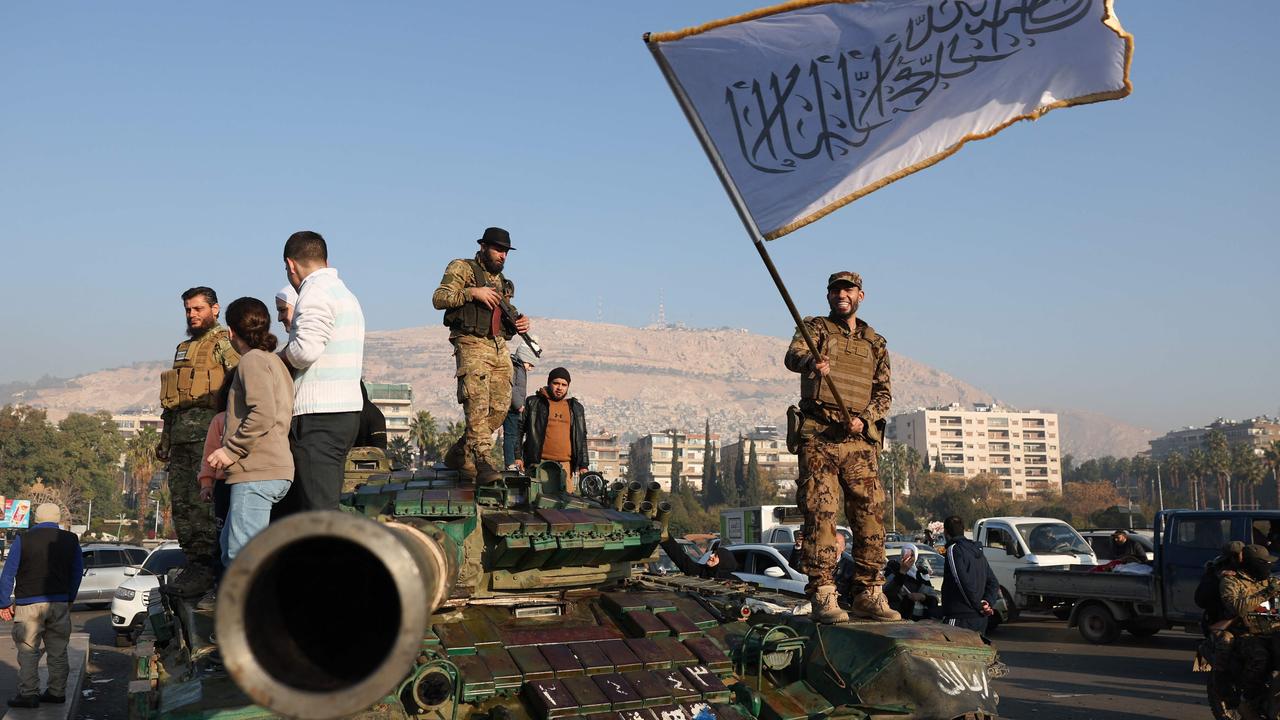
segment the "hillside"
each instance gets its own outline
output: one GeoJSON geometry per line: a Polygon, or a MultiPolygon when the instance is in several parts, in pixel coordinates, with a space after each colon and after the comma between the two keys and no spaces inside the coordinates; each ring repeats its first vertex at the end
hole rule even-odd
{"type": "MultiPolygon", "coordinates": [[[[635,433],[675,426],[695,432],[709,416],[714,432],[735,433],[758,424],[782,424],[786,406],[795,401],[797,377],[781,366],[787,340],[735,330],[640,329],[617,325],[568,320],[534,319],[535,331],[545,351],[530,384],[538,384],[552,366],[563,365],[573,374],[573,393],[587,405],[590,430],[635,433]]],[[[415,406],[446,420],[461,417],[455,397],[451,351],[444,326],[431,326],[369,333],[366,340],[366,378],[371,381],[412,383],[415,406]]],[[[106,409],[113,412],[154,406],[161,362],[141,362],[130,366],[86,374],[54,387],[48,382],[12,393],[4,402],[24,402],[49,408],[54,416],[70,411],[106,409]]],[[[936,369],[893,353],[894,407],[900,410],[951,402],[993,402],[993,395],[936,369]]],[[[1080,458],[1134,453],[1145,448],[1150,432],[1089,412],[1061,410],[1065,450],[1080,458]]]]}

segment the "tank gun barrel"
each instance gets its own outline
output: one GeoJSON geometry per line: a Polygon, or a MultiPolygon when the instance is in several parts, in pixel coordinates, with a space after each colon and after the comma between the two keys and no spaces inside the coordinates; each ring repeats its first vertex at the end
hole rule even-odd
{"type": "Polygon", "coordinates": [[[314,511],[291,516],[270,525],[242,550],[225,574],[218,595],[217,638],[225,666],[240,688],[255,702],[282,715],[297,718],[337,718],[363,710],[388,694],[411,673],[432,613],[446,600],[458,574],[457,550],[452,540],[433,524],[380,523],[338,511],[314,511]]]}

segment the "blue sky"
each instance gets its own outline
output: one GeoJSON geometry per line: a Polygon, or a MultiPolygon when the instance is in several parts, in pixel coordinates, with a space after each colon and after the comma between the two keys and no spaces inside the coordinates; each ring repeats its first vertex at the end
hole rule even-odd
{"type": "MultiPolygon", "coordinates": [[[[484,226],[506,226],[517,248],[508,262],[522,311],[535,315],[644,325],[655,318],[661,292],[668,320],[790,336],[790,319],[640,37],[647,30],[671,30],[757,7],[745,1],[625,3],[149,2],[78,4],[9,1],[0,6],[0,335],[0,382],[76,373],[167,356],[183,331],[179,292],[208,283],[227,301],[247,293],[267,300],[284,281],[279,249],[290,232],[307,227],[329,238],[332,262],[361,298],[370,330],[437,324],[429,297],[448,259],[472,252],[484,226]]],[[[893,349],[962,378],[1020,406],[1086,408],[1155,429],[1280,411],[1276,288],[1280,248],[1272,216],[1280,191],[1272,30],[1280,21],[1280,3],[1248,2],[1217,13],[1189,0],[1116,0],[1117,14],[1136,40],[1130,99],[1054,112],[1035,123],[1022,123],[769,245],[803,313],[823,311],[823,279],[835,268],[857,269],[868,292],[861,314],[886,335],[893,349]]]]}

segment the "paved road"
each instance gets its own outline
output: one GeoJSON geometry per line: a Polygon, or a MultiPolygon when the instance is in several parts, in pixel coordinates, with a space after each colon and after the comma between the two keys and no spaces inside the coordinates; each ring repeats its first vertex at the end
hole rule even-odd
{"type": "Polygon", "coordinates": [[[1000,717],[1012,720],[1092,720],[1195,719],[1212,717],[1205,698],[1205,674],[1191,672],[1191,663],[1200,637],[1177,631],[1163,631],[1150,638],[1138,639],[1126,633],[1113,645],[1094,645],[1085,641],[1075,629],[1067,630],[1066,623],[1051,616],[1023,615],[1021,620],[1001,627],[991,636],[1003,661],[1011,668],[1009,674],[994,684],[1000,695],[1000,717]]]}
{"type": "MultiPolygon", "coordinates": [[[[90,636],[89,668],[82,688],[88,694],[82,697],[75,717],[79,720],[103,720],[127,717],[127,688],[132,666],[132,648],[115,648],[115,633],[110,624],[109,610],[89,610],[83,605],[74,605],[72,611],[73,632],[87,632],[90,636]]],[[[11,635],[11,623],[3,621],[0,625],[0,704],[15,694],[17,682],[16,650],[11,635]]]]}

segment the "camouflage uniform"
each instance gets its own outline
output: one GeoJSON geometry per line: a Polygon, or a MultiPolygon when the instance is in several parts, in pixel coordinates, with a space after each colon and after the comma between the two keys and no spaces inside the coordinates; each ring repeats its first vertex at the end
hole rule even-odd
{"type": "MultiPolygon", "coordinates": [[[[842,506],[853,534],[850,552],[854,561],[852,590],[855,594],[865,587],[883,585],[882,569],[885,563],[883,513],[884,491],[878,476],[878,455],[883,435],[883,424],[891,404],[890,365],[885,340],[862,320],[857,320],[854,332],[830,318],[805,318],[805,322],[820,354],[829,359],[834,373],[852,352],[870,352],[862,367],[871,367],[869,401],[849,409],[865,426],[863,432],[853,436],[847,432],[839,408],[823,399],[809,386],[819,379],[816,372],[804,380],[800,408],[803,420],[799,429],[797,503],[805,517],[803,545],[805,573],[810,579],[805,591],[812,595],[820,587],[833,585],[838,560],[835,535],[836,517],[842,506]]],[[[802,335],[797,331],[786,353],[785,365],[794,372],[807,373],[811,356],[802,335]]],[[[846,402],[857,402],[846,396],[846,402]]]]}
{"type": "MultiPolygon", "coordinates": [[[[191,564],[214,568],[218,556],[217,535],[211,505],[200,500],[198,478],[206,434],[214,416],[219,411],[213,407],[220,388],[209,383],[201,387],[193,387],[195,394],[185,398],[176,406],[167,408],[162,412],[163,427],[160,446],[169,452],[168,467],[172,517],[179,540],[191,564]]],[[[218,323],[197,338],[180,343],[178,353],[206,342],[213,342],[212,361],[222,369],[217,375],[229,374],[237,365],[240,357],[231,344],[226,330],[218,323]]],[[[173,404],[174,400],[164,400],[167,389],[162,389],[162,404],[173,404]]],[[[176,354],[174,365],[178,366],[183,358],[176,354]]]]}
{"type": "Polygon", "coordinates": [[[1248,696],[1262,691],[1266,684],[1270,662],[1271,637],[1280,626],[1280,618],[1261,615],[1255,611],[1262,603],[1280,596],[1280,579],[1274,578],[1258,581],[1241,572],[1223,576],[1219,585],[1225,616],[1237,618],[1230,628],[1233,632],[1223,632],[1214,637],[1214,664],[1220,662],[1225,649],[1229,655],[1227,668],[1248,696]]]}
{"type": "MultiPolygon", "coordinates": [[[[458,402],[463,405],[466,428],[460,447],[465,450],[464,468],[473,472],[475,460],[488,458],[493,445],[494,432],[503,425],[511,400],[512,365],[506,342],[511,336],[501,329],[495,334],[490,327],[481,330],[473,327],[469,330],[447,320],[451,327],[450,340],[454,346],[458,402]]],[[[466,259],[455,259],[447,266],[440,285],[433,294],[433,307],[442,310],[457,309],[472,301],[468,300],[466,290],[483,284],[477,279],[472,262],[466,259]]],[[[501,289],[501,294],[509,303],[514,294],[514,285],[500,273],[487,273],[490,285],[501,289]]],[[[481,262],[481,253],[477,253],[474,262],[481,262]]]]}

